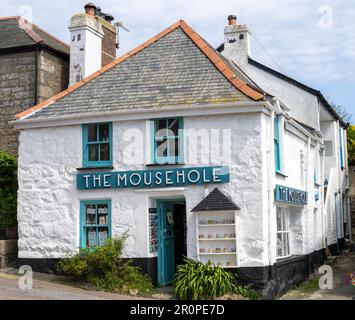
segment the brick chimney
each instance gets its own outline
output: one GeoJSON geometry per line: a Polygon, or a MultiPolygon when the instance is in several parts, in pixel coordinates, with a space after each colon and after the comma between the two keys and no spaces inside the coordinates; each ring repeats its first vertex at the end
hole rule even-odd
{"type": "Polygon", "coordinates": [[[225,28],[224,35],[225,33],[224,48],[222,53],[227,59],[232,60],[239,66],[243,68],[244,65],[248,63],[248,58],[251,52],[250,39],[250,32],[247,26],[245,25],[238,24],[236,15],[230,15],[228,18],[228,24],[225,28]]]}
{"type": "Polygon", "coordinates": [[[116,58],[116,36],[117,32],[115,27],[110,23],[115,19],[109,14],[103,13],[99,7],[97,7],[92,3],[85,4],[85,13],[76,14],[71,19],[69,29],[71,34],[70,67],[70,86],[95,72],[112,61],[116,58]]]}

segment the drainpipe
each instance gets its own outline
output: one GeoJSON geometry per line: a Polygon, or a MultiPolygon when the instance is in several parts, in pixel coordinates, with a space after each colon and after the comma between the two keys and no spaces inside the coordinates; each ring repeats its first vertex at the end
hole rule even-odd
{"type": "MultiPolygon", "coordinates": [[[[326,149],[322,148],[322,165],[321,184],[321,201],[322,227],[322,235],[323,245],[323,249],[326,249],[326,238],[325,221],[326,215],[325,208],[325,204],[326,196],[324,192],[325,169],[325,150],[326,149]]],[[[324,144],[323,140],[322,142],[322,146],[324,144]]]]}
{"type": "MultiPolygon", "coordinates": [[[[311,207],[310,194],[310,180],[309,176],[310,172],[310,161],[311,141],[311,137],[308,137],[307,153],[306,164],[306,174],[305,172],[306,180],[306,189],[309,199],[308,198],[308,203],[305,215],[305,254],[307,258],[307,271],[308,277],[310,273],[309,270],[309,220],[311,207]]],[[[311,201],[314,201],[314,193],[313,196],[313,200],[311,201]]]]}
{"type": "Polygon", "coordinates": [[[269,279],[272,279],[272,267],[273,263],[272,252],[272,235],[271,231],[272,229],[272,218],[273,204],[274,196],[273,179],[274,167],[272,159],[273,159],[274,143],[273,138],[274,126],[275,112],[276,111],[272,110],[270,119],[271,123],[270,128],[270,134],[267,153],[267,163],[268,181],[267,185],[268,195],[268,248],[269,270],[269,279]]]}

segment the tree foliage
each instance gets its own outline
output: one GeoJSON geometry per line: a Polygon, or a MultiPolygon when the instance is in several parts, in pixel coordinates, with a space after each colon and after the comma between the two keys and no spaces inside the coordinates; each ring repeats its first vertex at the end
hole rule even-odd
{"type": "Polygon", "coordinates": [[[349,165],[354,166],[355,164],[355,126],[349,126],[349,127],[347,130],[347,137],[348,153],[348,157],[349,165]]]}
{"type": "Polygon", "coordinates": [[[18,188],[17,179],[17,160],[13,157],[4,152],[0,151],[0,228],[8,227],[16,225],[17,221],[17,186],[18,188]]]}

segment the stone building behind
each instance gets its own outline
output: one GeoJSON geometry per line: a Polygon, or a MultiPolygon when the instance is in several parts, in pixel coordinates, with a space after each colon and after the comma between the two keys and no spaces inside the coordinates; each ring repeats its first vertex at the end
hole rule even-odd
{"type": "Polygon", "coordinates": [[[0,150],[8,152],[12,155],[17,156],[18,150],[18,133],[9,122],[15,119],[15,114],[44,101],[54,95],[64,90],[68,87],[69,75],[69,64],[70,50],[69,46],[54,37],[34,24],[28,22],[18,17],[6,17],[0,19],[0,150]]]}

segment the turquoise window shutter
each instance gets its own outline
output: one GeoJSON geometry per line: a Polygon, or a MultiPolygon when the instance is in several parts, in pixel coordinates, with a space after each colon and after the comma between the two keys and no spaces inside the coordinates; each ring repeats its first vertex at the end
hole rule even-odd
{"type": "Polygon", "coordinates": [[[276,116],[274,122],[274,144],[275,162],[275,166],[276,172],[281,172],[281,144],[280,137],[281,125],[280,116],[276,116]]]}

